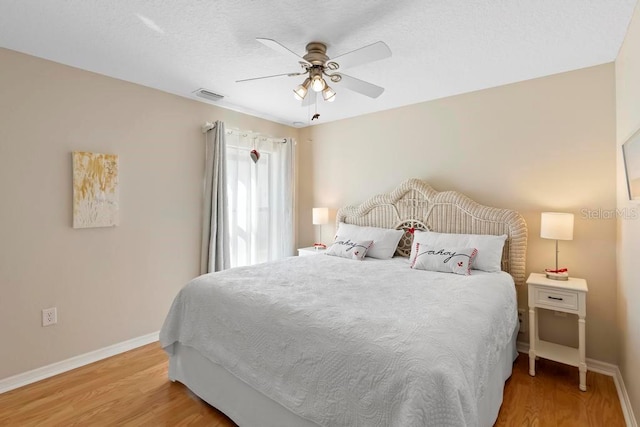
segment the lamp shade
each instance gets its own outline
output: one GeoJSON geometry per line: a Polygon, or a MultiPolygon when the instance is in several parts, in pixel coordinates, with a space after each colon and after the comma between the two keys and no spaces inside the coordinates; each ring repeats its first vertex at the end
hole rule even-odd
{"type": "Polygon", "coordinates": [[[330,86],[326,86],[326,87],[322,92],[323,97],[325,101],[329,102],[333,102],[335,99],[336,93],[330,86]]]}
{"type": "Polygon", "coordinates": [[[320,207],[322,208],[313,208],[312,213],[312,223],[315,225],[322,225],[327,224],[329,219],[329,215],[328,208],[324,207],[320,207]]]}
{"type": "Polygon", "coordinates": [[[546,212],[542,212],[541,217],[541,228],[540,237],[542,238],[558,240],[573,240],[574,215],[570,213],[546,212]]]}
{"type": "Polygon", "coordinates": [[[303,100],[307,94],[311,81],[309,78],[306,78],[304,82],[295,89],[294,90],[294,97],[298,100],[303,100]]]}

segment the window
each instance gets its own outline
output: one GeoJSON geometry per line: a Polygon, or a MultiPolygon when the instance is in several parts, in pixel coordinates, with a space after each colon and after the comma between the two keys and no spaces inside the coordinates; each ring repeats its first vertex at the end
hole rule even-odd
{"type": "Polygon", "coordinates": [[[260,138],[234,131],[227,136],[227,178],[229,205],[230,247],[230,258],[231,267],[249,265],[279,259],[293,254],[293,170],[292,141],[275,140],[260,138]],[[254,147],[260,154],[259,160],[254,163],[250,154],[254,147]]]}

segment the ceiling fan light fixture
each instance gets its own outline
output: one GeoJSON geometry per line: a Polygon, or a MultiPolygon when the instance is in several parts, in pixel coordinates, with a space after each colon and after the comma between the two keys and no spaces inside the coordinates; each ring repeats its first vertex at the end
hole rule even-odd
{"type": "Polygon", "coordinates": [[[304,76],[305,80],[293,90],[295,99],[302,101],[302,106],[307,106],[317,102],[318,93],[322,92],[323,99],[327,102],[335,101],[336,92],[328,84],[326,77],[333,83],[342,82],[340,86],[371,98],[377,98],[384,92],[384,88],[347,75],[338,70],[364,64],[386,58],[391,57],[391,49],[383,42],[379,41],[331,59],[327,54],[327,44],[316,41],[309,42],[305,49],[307,53],[301,57],[285,46],[272,39],[262,38],[256,38],[260,43],[278,52],[288,55],[296,60],[303,70],[294,72],[237,80],[238,83],[243,82],[285,76],[291,77],[304,76]],[[310,95],[309,88],[313,91],[310,95]]]}
{"type": "Polygon", "coordinates": [[[336,92],[329,86],[327,85],[325,89],[322,91],[323,99],[328,102],[332,102],[334,101],[336,96],[336,92]]]}
{"type": "Polygon", "coordinates": [[[304,82],[295,89],[293,90],[294,94],[294,96],[297,100],[302,101],[305,97],[307,95],[308,89],[312,81],[308,78],[306,78],[304,82]]]}
{"type": "Polygon", "coordinates": [[[318,92],[320,92],[324,90],[327,85],[323,78],[319,75],[314,75],[311,82],[311,87],[313,91],[318,92]]]}

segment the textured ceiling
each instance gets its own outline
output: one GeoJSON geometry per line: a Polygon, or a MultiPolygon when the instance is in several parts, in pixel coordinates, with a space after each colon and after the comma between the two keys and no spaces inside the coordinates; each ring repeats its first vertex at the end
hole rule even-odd
{"type": "Polygon", "coordinates": [[[287,124],[308,125],[316,108],[325,122],[614,61],[627,29],[636,0],[399,0],[325,1],[287,0],[273,2],[250,0],[0,0],[0,46],[198,100],[191,92],[201,87],[226,96],[215,104],[287,124]],[[380,40],[390,47],[393,57],[343,71],[347,74],[383,87],[385,91],[378,99],[371,99],[333,84],[338,96],[333,104],[318,100],[317,106],[303,107],[293,97],[292,89],[304,80],[300,77],[285,77],[241,83],[234,80],[259,76],[300,71],[299,65],[286,55],[273,51],[256,41],[256,37],[273,38],[302,56],[307,42],[316,40],[327,43],[329,56],[334,57],[380,40]]]}

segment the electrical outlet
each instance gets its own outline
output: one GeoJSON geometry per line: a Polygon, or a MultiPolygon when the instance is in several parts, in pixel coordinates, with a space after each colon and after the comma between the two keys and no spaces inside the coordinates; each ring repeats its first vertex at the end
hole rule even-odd
{"type": "Polygon", "coordinates": [[[57,323],[57,310],[56,306],[51,308],[43,309],[42,312],[42,326],[49,326],[53,325],[57,323]]]}
{"type": "Polygon", "coordinates": [[[519,333],[526,333],[527,331],[527,322],[526,324],[527,319],[526,314],[526,310],[524,309],[518,309],[518,317],[520,325],[519,333]]]}

